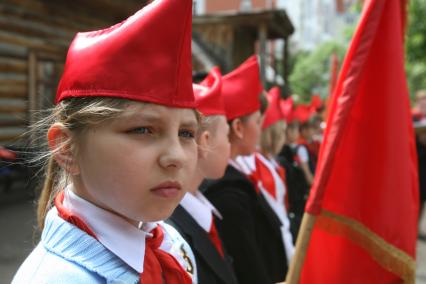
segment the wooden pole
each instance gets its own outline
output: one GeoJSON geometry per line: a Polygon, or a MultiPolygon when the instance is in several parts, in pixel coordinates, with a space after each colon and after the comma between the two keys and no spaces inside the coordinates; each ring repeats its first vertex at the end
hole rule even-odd
{"type": "Polygon", "coordinates": [[[309,244],[313,228],[316,220],[316,216],[308,213],[304,213],[301,226],[299,230],[299,235],[297,239],[295,253],[290,264],[290,267],[286,279],[286,284],[299,284],[300,276],[306,254],[309,244]]]}

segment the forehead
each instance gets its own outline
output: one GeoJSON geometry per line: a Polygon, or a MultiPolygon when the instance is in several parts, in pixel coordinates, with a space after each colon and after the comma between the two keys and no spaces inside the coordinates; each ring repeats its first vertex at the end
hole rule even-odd
{"type": "Polygon", "coordinates": [[[129,105],[124,111],[120,117],[121,119],[132,120],[143,120],[149,122],[162,122],[169,121],[182,123],[187,124],[198,124],[197,117],[193,109],[185,108],[181,108],[169,107],[161,105],[150,103],[144,103],[134,102],[129,105]]]}

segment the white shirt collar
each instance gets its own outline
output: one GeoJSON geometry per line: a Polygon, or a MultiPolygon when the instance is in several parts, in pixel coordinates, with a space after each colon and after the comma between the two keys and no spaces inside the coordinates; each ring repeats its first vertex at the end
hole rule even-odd
{"type": "Polygon", "coordinates": [[[134,269],[140,273],[143,273],[145,249],[145,238],[153,236],[149,232],[158,225],[155,223],[141,223],[139,229],[135,227],[122,218],[87,201],[76,195],[72,190],[72,186],[68,186],[65,190],[63,206],[73,214],[77,216],[83,220],[95,234],[99,242],[134,269]]]}
{"type": "Polygon", "coordinates": [[[194,195],[188,192],[181,201],[180,204],[194,219],[197,223],[199,225],[207,232],[209,232],[212,224],[213,216],[214,213],[218,218],[222,219],[221,215],[215,207],[205,198],[203,194],[198,191],[194,195]]]}
{"type": "Polygon", "coordinates": [[[241,167],[235,160],[229,159],[228,162],[229,166],[230,165],[239,171],[243,173],[244,173],[244,171],[241,167]]]}
{"type": "Polygon", "coordinates": [[[252,155],[242,156],[237,156],[235,160],[235,161],[238,165],[240,167],[241,171],[247,175],[249,175],[255,171],[256,170],[255,159],[255,154],[250,154],[252,155]]]}

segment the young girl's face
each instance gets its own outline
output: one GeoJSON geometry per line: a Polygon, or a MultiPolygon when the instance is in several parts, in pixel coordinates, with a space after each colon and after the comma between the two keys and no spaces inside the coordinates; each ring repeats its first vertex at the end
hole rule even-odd
{"type": "Polygon", "coordinates": [[[79,172],[73,179],[75,189],[79,195],[103,208],[114,212],[132,221],[155,221],[167,218],[171,214],[182,198],[194,172],[197,158],[197,146],[195,140],[198,124],[194,110],[188,109],[172,108],[154,104],[134,103],[118,118],[105,122],[83,134],[82,140],[78,147],[78,164],[79,172]]]}
{"type": "Polygon", "coordinates": [[[221,178],[224,174],[225,170],[227,166],[230,155],[230,144],[228,134],[229,136],[229,127],[225,117],[223,116],[219,116],[212,127],[216,127],[209,132],[211,137],[207,146],[205,158],[199,160],[199,165],[204,176],[205,177],[211,179],[216,179],[221,178]]]}
{"type": "Polygon", "coordinates": [[[243,123],[243,131],[244,135],[242,141],[240,150],[240,155],[249,155],[255,152],[258,141],[260,137],[261,130],[262,118],[260,111],[257,111],[249,115],[248,115],[243,123]]]}

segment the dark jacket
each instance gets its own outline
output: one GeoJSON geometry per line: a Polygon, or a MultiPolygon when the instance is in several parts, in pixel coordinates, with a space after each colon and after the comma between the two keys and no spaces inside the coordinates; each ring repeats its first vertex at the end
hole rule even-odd
{"type": "Polygon", "coordinates": [[[238,284],[233,270],[229,256],[225,255],[224,258],[220,255],[210,239],[207,233],[182,206],[179,205],[176,209],[171,217],[166,222],[172,225],[182,236],[188,243],[195,254],[198,279],[198,284],[238,284]]]}
{"type": "Polygon", "coordinates": [[[205,195],[216,208],[222,213],[223,219],[218,229],[227,251],[233,259],[234,268],[239,282],[246,284],[267,284],[280,282],[284,281],[287,270],[287,261],[285,253],[280,229],[281,223],[276,215],[262,195],[257,193],[251,182],[241,173],[231,166],[228,166],[224,177],[219,180],[209,182],[205,195]]]}

